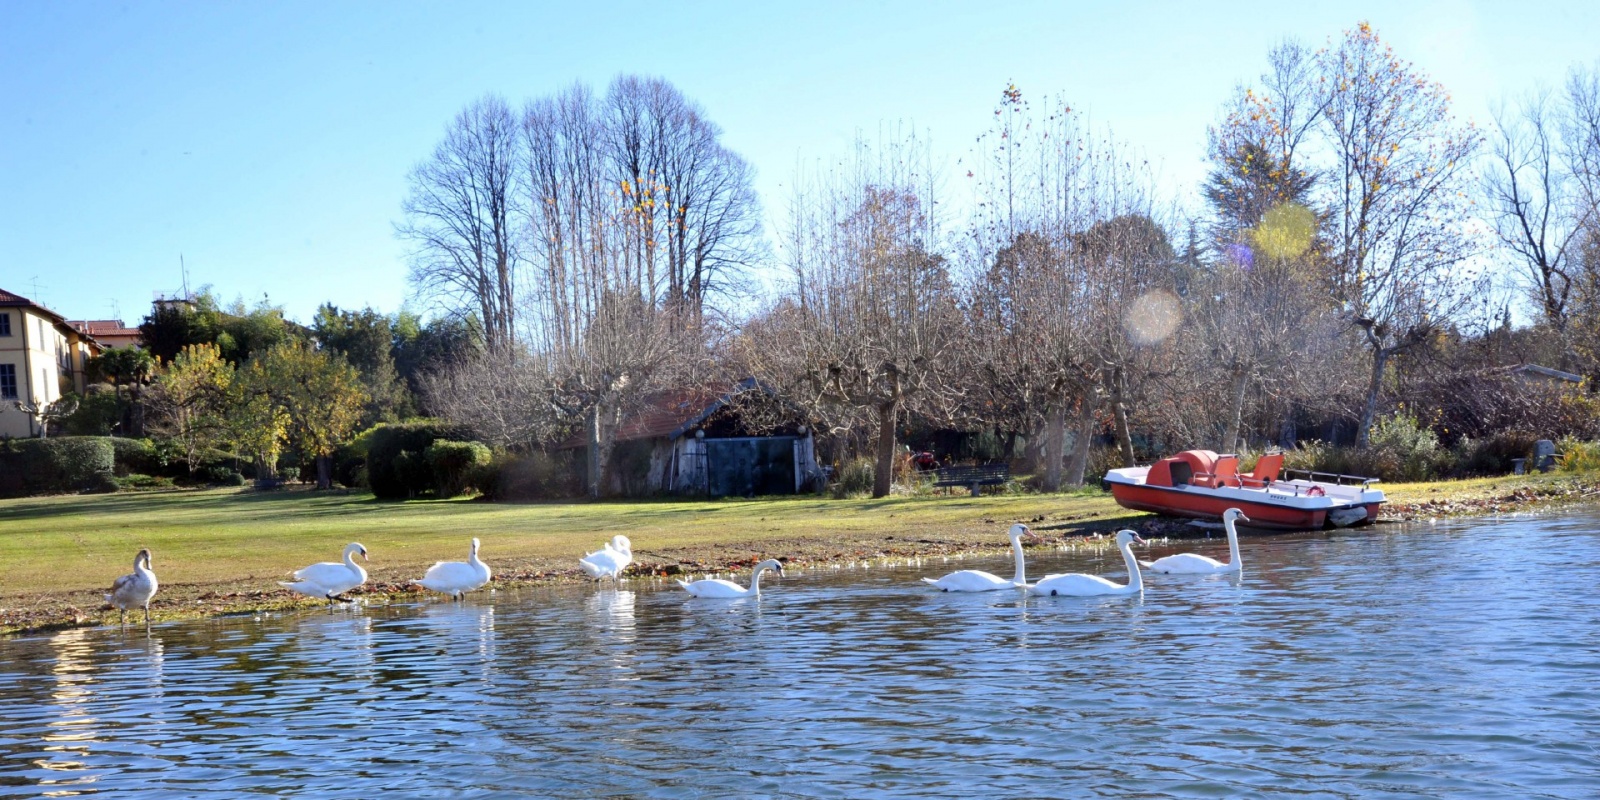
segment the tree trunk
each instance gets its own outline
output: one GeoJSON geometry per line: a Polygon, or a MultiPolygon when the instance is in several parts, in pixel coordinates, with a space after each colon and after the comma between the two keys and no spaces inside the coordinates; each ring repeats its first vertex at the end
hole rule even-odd
{"type": "Polygon", "coordinates": [[[890,401],[878,406],[879,428],[876,446],[876,458],[874,478],[873,499],[888,496],[892,484],[895,450],[895,429],[899,401],[890,401]]]}
{"type": "Polygon", "coordinates": [[[588,429],[588,441],[587,446],[588,454],[586,467],[587,474],[586,481],[588,493],[591,498],[599,499],[601,492],[601,444],[600,440],[601,416],[601,407],[597,404],[590,410],[588,429]]]}
{"type": "Polygon", "coordinates": [[[1235,453],[1237,448],[1242,424],[1242,416],[1248,384],[1248,372],[1236,367],[1232,372],[1233,385],[1230,400],[1231,404],[1226,421],[1226,428],[1218,451],[1222,453],[1235,453]]]}
{"type": "Polygon", "coordinates": [[[1126,467],[1137,466],[1136,459],[1132,445],[1123,387],[1123,379],[1120,369],[1113,375],[1111,400],[1113,411],[1115,432],[1121,453],[1126,467]]]}
{"type": "Polygon", "coordinates": [[[1384,370],[1392,351],[1380,347],[1373,350],[1373,366],[1369,382],[1367,397],[1358,430],[1357,447],[1368,447],[1371,427],[1375,419],[1384,370]]]}
{"type": "Polygon", "coordinates": [[[320,455],[316,458],[317,486],[317,490],[328,490],[332,488],[332,459],[331,455],[320,455]]]}
{"type": "Polygon", "coordinates": [[[1085,396],[1080,402],[1080,409],[1075,430],[1076,434],[1072,455],[1066,471],[1065,482],[1072,486],[1083,486],[1089,453],[1092,445],[1091,441],[1095,411],[1095,404],[1093,396],[1085,396]]]}
{"type": "Polygon", "coordinates": [[[1052,403],[1048,412],[1045,432],[1044,453],[1044,472],[1043,489],[1048,492],[1058,492],[1061,486],[1065,443],[1065,418],[1066,412],[1064,401],[1058,399],[1052,403]]]}

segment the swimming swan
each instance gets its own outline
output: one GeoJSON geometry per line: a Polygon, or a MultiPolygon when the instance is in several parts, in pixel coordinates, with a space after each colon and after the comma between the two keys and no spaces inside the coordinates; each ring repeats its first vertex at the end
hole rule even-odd
{"type": "Polygon", "coordinates": [[[1129,573],[1129,583],[1125,585],[1115,583],[1099,576],[1077,573],[1062,574],[1049,576],[1036,583],[1025,587],[1030,594],[1046,596],[1088,596],[1111,595],[1134,595],[1142,592],[1142,580],[1138,564],[1131,551],[1131,544],[1136,543],[1144,544],[1144,540],[1131,530],[1123,530],[1116,535],[1116,545],[1121,551],[1129,573]]]}
{"type": "Polygon", "coordinates": [[[294,573],[297,582],[278,582],[290,590],[312,597],[329,599],[330,603],[348,591],[362,585],[367,577],[367,572],[353,561],[353,554],[359,552],[364,561],[369,557],[365,547],[359,543],[350,543],[343,549],[343,562],[324,562],[313,564],[294,573]]]}
{"type": "Polygon", "coordinates": [[[422,579],[411,582],[429,590],[451,595],[454,599],[460,599],[463,593],[477,589],[489,583],[491,576],[491,571],[488,565],[479,559],[479,539],[475,537],[471,540],[471,548],[468,562],[439,562],[430,567],[422,579]]]}
{"type": "Polygon", "coordinates": [[[1224,512],[1223,518],[1230,554],[1230,562],[1224,563],[1208,557],[1191,553],[1184,553],[1167,556],[1151,562],[1139,562],[1145,567],[1157,572],[1167,574],[1210,574],[1240,572],[1242,565],[1235,522],[1236,519],[1250,520],[1238,508],[1231,508],[1224,512]]]}
{"type": "Polygon", "coordinates": [[[1016,588],[1026,584],[1024,555],[1021,543],[1022,537],[1032,535],[1031,530],[1024,524],[1018,523],[1011,526],[1008,533],[1015,562],[1015,571],[1014,578],[1008,581],[985,571],[973,570],[965,570],[954,572],[937,579],[923,578],[923,582],[930,584],[946,592],[984,592],[1016,588]]]}
{"type": "Polygon", "coordinates": [[[759,596],[759,583],[761,575],[764,571],[770,569],[775,571],[779,577],[784,577],[784,571],[781,563],[773,558],[755,564],[750,585],[747,589],[725,579],[704,579],[692,582],[677,581],[681,587],[695,597],[708,598],[730,599],[759,596]]]}
{"type": "Polygon", "coordinates": [[[121,610],[121,624],[126,625],[127,611],[132,608],[144,607],[146,626],[150,622],[149,605],[158,588],[156,576],[150,568],[151,554],[148,549],[141,549],[135,557],[133,573],[119,577],[114,581],[110,594],[105,596],[106,602],[121,610]]]}
{"type": "Polygon", "coordinates": [[[622,573],[632,562],[631,543],[627,536],[617,535],[600,550],[586,555],[578,561],[580,566],[587,575],[594,579],[610,578],[618,581],[622,573]]]}

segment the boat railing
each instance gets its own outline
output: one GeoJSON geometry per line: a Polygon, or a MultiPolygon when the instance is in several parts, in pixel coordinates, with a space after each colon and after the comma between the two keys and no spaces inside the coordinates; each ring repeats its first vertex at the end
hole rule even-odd
{"type": "Polygon", "coordinates": [[[1379,478],[1310,471],[1306,470],[1285,469],[1281,472],[1287,477],[1297,474],[1305,475],[1307,480],[1314,482],[1330,482],[1336,485],[1342,485],[1365,486],[1380,482],[1379,478]],[[1332,480],[1318,481],[1319,478],[1332,480]]]}

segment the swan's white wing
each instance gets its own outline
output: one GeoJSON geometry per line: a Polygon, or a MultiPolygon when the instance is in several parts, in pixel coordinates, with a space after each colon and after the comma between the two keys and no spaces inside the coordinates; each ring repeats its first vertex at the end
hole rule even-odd
{"type": "Polygon", "coordinates": [[[942,577],[936,580],[923,579],[927,582],[946,592],[985,592],[1013,588],[1013,583],[986,572],[977,570],[963,570],[942,577]]]}
{"type": "Polygon", "coordinates": [[[1062,574],[1048,577],[1029,587],[1028,591],[1032,594],[1046,596],[1091,596],[1111,594],[1130,594],[1134,592],[1127,586],[1115,583],[1102,577],[1085,574],[1062,574]]]}
{"type": "Polygon", "coordinates": [[[351,571],[343,562],[320,562],[298,570],[293,575],[297,580],[321,584],[337,582],[350,579],[351,571]]]}
{"type": "Polygon", "coordinates": [[[588,555],[580,560],[580,566],[592,577],[612,576],[617,575],[630,563],[631,559],[628,555],[609,547],[588,555]]]}
{"type": "Polygon", "coordinates": [[[1146,567],[1157,572],[1169,574],[1192,573],[1213,573],[1225,569],[1228,565],[1208,557],[1191,553],[1184,553],[1164,557],[1152,562],[1139,562],[1146,567]]]}
{"type": "Polygon", "coordinates": [[[489,581],[489,571],[486,567],[481,572],[471,564],[464,562],[440,562],[431,567],[423,579],[414,582],[430,590],[449,593],[470,591],[479,588],[489,581]]]}
{"type": "Polygon", "coordinates": [[[730,581],[722,579],[704,579],[682,585],[692,596],[708,598],[734,598],[748,596],[750,593],[747,587],[743,587],[730,581]]]}

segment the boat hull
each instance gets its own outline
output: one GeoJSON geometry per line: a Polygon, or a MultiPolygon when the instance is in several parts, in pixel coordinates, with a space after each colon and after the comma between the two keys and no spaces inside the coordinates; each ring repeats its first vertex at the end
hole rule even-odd
{"type": "Polygon", "coordinates": [[[1330,504],[1309,508],[1263,493],[1260,500],[1234,496],[1224,496],[1201,491],[1110,482],[1110,488],[1114,498],[1122,507],[1166,515],[1200,519],[1219,519],[1228,508],[1239,508],[1249,519],[1245,527],[1275,530],[1318,530],[1328,525],[1328,512],[1346,508],[1360,508],[1365,510],[1365,518],[1353,524],[1369,524],[1376,521],[1380,503],[1330,504]]]}

